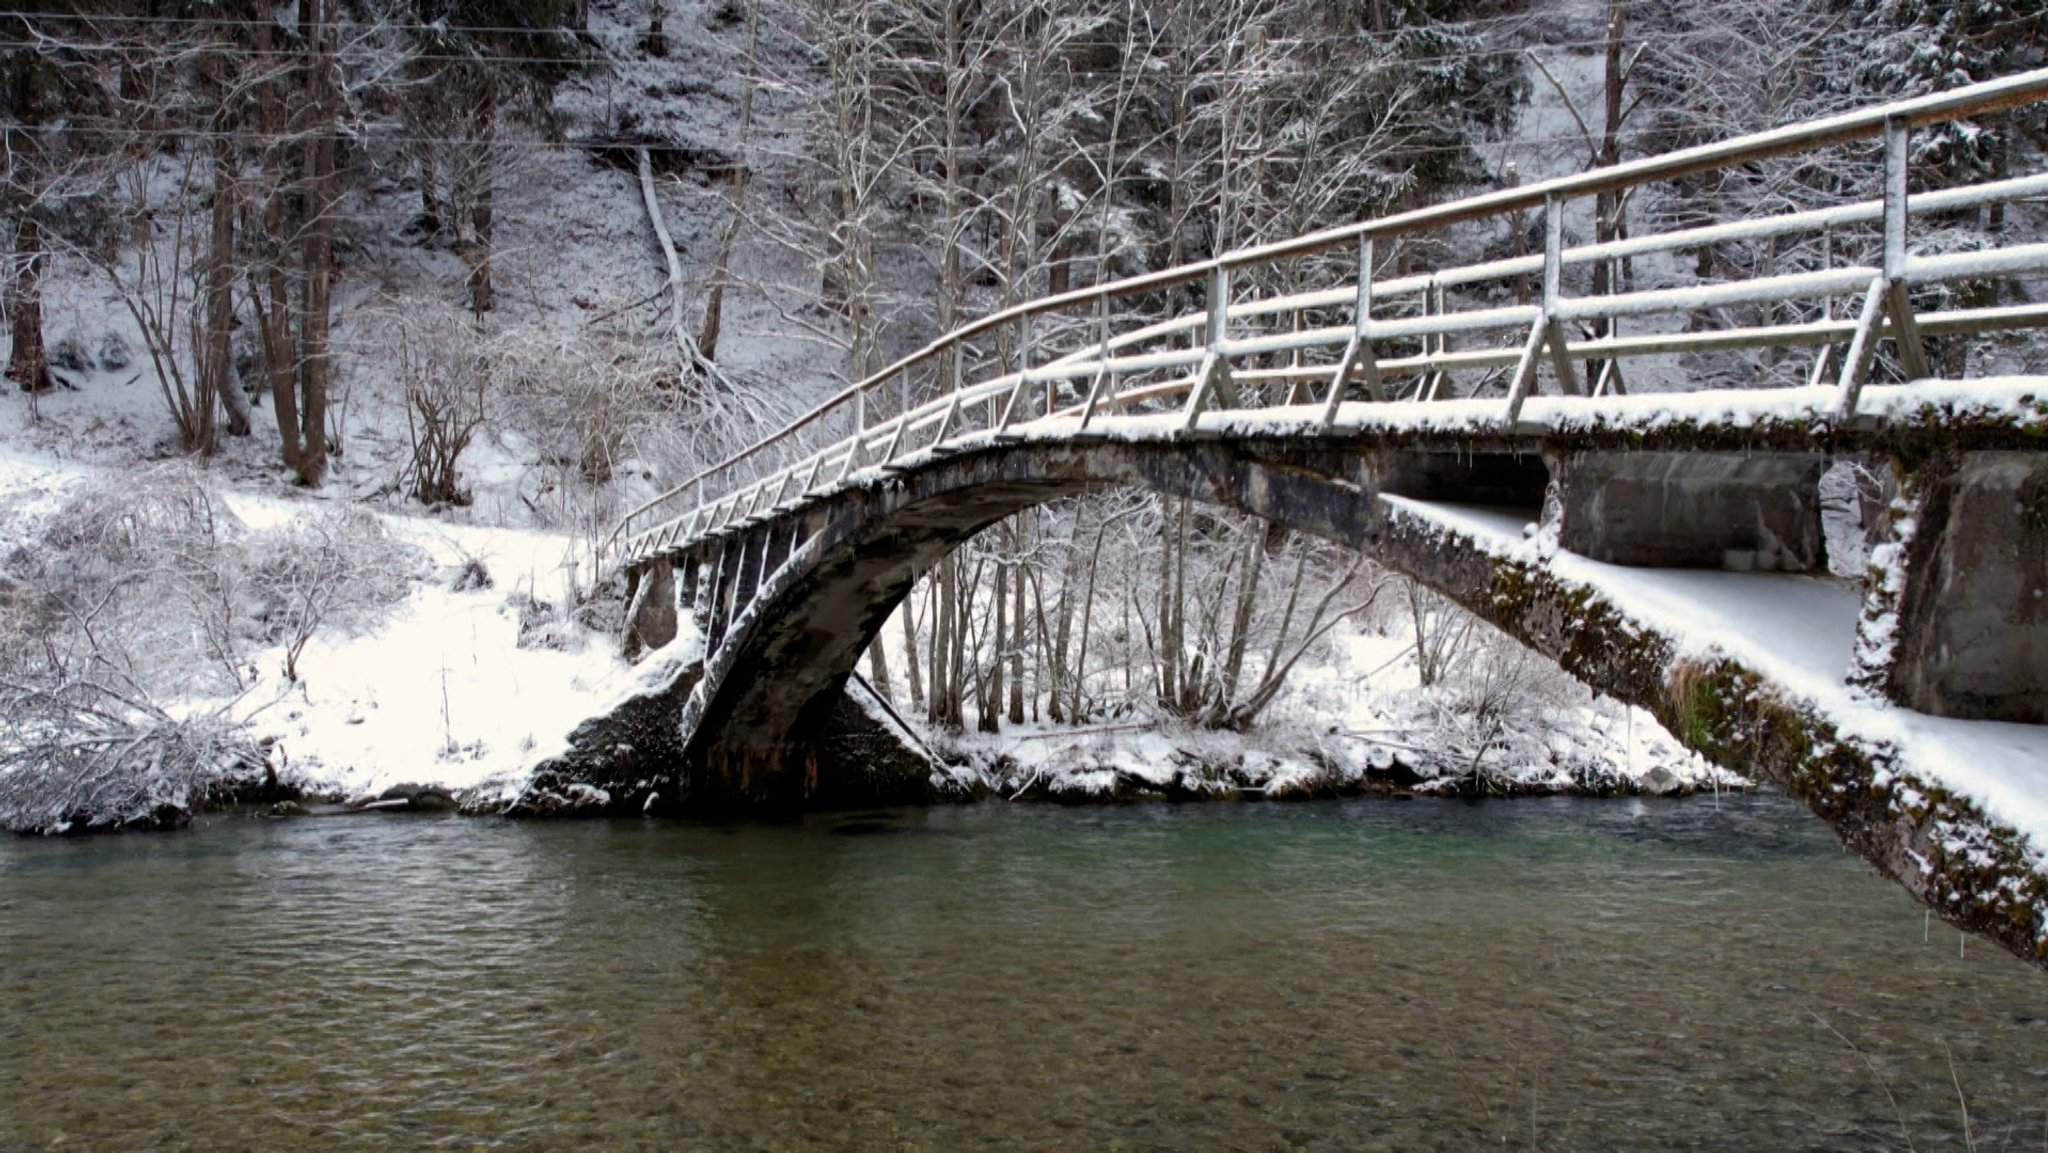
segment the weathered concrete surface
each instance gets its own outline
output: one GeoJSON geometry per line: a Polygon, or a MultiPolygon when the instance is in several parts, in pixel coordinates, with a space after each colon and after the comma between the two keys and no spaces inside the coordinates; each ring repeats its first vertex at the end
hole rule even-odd
{"type": "Polygon", "coordinates": [[[1561,508],[1561,544],[1565,549],[1597,561],[1634,566],[1797,572],[1826,570],[1826,555],[1818,486],[1827,460],[1815,453],[1742,454],[1669,452],[1580,452],[1561,456],[1556,469],[1561,508]]]}
{"type": "Polygon", "coordinates": [[[631,572],[622,651],[627,660],[635,660],[645,653],[660,649],[677,637],[679,625],[677,590],[673,563],[665,558],[657,558],[631,572]]]}
{"type": "Polygon", "coordinates": [[[1892,699],[1914,710],[1945,716],[2048,724],[2048,454],[1996,452],[1940,456],[1925,463],[1908,478],[1907,493],[1915,509],[1909,538],[1896,562],[1904,565],[1903,595],[1897,606],[1896,647],[1885,686],[1892,699]]]}

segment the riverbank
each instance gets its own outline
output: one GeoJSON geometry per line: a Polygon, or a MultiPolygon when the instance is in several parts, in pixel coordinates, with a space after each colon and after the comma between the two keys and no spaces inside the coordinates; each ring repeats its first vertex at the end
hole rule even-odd
{"type": "MultiPolygon", "coordinates": [[[[70,792],[0,808],[0,822],[18,831],[67,832],[98,827],[178,825],[188,813],[230,801],[291,796],[369,806],[396,788],[449,796],[471,811],[493,812],[520,795],[532,766],[563,747],[569,731],[633,683],[634,669],[617,655],[615,604],[590,594],[589,542],[571,535],[462,523],[456,514],[399,515],[378,504],[291,491],[241,492],[190,466],[105,470],[19,450],[0,456],[0,545],[13,569],[55,584],[105,579],[109,592],[164,578],[164,550],[210,551],[203,573],[178,575],[119,618],[121,636],[93,636],[148,702],[137,731],[176,736],[205,731],[213,742],[130,768],[147,779],[122,794],[70,792]],[[259,579],[318,544],[334,554],[334,569],[293,577],[346,589],[379,586],[370,604],[276,590],[259,579]]],[[[1685,751],[1644,714],[1601,699],[1513,650],[1491,654],[1469,683],[1423,683],[1407,639],[1369,624],[1342,626],[1296,674],[1261,726],[1244,734],[1188,729],[1165,717],[1127,716],[1070,730],[1041,723],[966,734],[920,733],[950,766],[932,781],[942,797],[996,796],[1073,803],[1151,798],[1336,796],[1376,792],[1609,795],[1739,787],[1740,781],[1685,751]]],[[[14,578],[2,599],[27,633],[39,606],[34,579],[14,578]]],[[[0,794],[22,794],[20,773],[72,766],[77,758],[22,762],[0,772],[0,794]]]]}

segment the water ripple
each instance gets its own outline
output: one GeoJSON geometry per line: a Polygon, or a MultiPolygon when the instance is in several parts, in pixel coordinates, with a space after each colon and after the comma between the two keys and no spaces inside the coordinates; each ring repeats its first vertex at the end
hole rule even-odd
{"type": "Polygon", "coordinates": [[[1924,945],[1920,912],[1782,800],[1660,802],[1147,807],[1089,810],[997,806],[860,816],[864,835],[834,835],[844,818],[774,828],[645,824],[520,825],[448,820],[225,821],[194,835],[0,844],[0,1148],[194,1149],[1467,1149],[1480,1144],[1604,1149],[1961,1147],[1948,1054],[1968,1096],[1976,1149],[2040,1149],[2048,1138],[2048,980],[1939,926],[1924,945]]]}

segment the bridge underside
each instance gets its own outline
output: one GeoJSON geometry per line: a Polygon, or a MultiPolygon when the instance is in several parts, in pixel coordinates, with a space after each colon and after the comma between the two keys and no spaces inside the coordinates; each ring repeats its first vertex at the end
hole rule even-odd
{"type": "MultiPolygon", "coordinates": [[[[1135,485],[1256,515],[1348,545],[1444,593],[1603,692],[1653,712],[1682,742],[1725,765],[1772,780],[1829,822],[1847,843],[1949,919],[2048,966],[2048,880],[2039,849],[1995,813],[1914,769],[1913,757],[1885,732],[1849,726],[1763,651],[1723,651],[1585,573],[1665,570],[1825,575],[1819,479],[1831,459],[1854,458],[1891,477],[1902,495],[1879,526],[1867,595],[1826,585],[1847,607],[1833,687],[1950,718],[2024,723],[2030,741],[2048,719],[2048,499],[2048,460],[2022,435],[1944,436],[1945,451],[1925,453],[1909,435],[1818,443],[1811,430],[1778,430],[1712,451],[1680,452],[1653,436],[1423,437],[1171,435],[985,443],[850,484],[636,565],[628,648],[660,649],[687,616],[704,640],[704,662],[651,706],[664,720],[660,766],[640,776],[646,790],[697,809],[785,810],[823,802],[851,759],[832,750],[858,718],[844,703],[854,664],[920,573],[985,527],[1034,504],[1104,485],[1135,485]]],[[[1755,576],[1760,597],[1788,582],[1819,590],[1822,580],[1755,576]]]]}

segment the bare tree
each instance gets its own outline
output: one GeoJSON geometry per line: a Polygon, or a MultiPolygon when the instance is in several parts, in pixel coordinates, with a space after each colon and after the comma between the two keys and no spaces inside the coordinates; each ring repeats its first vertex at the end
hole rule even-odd
{"type": "Polygon", "coordinates": [[[584,56],[579,43],[568,31],[583,18],[573,0],[413,0],[395,13],[406,46],[405,83],[400,105],[404,135],[399,149],[409,162],[420,190],[422,227],[430,238],[448,243],[463,260],[469,309],[479,317],[495,307],[496,190],[512,175],[518,154],[502,139],[507,115],[548,130],[554,122],[549,102],[554,87],[572,73],[584,56]]]}
{"type": "MultiPolygon", "coordinates": [[[[182,450],[208,456],[216,447],[215,410],[229,371],[227,340],[233,309],[224,277],[232,276],[232,261],[208,241],[195,216],[178,203],[177,191],[195,183],[201,156],[189,151],[171,164],[153,147],[128,154],[117,179],[124,196],[124,217],[130,224],[130,242],[124,251],[103,254],[101,265],[141,334],[167,409],[177,429],[182,450]],[[168,193],[172,208],[159,213],[168,193]]],[[[223,234],[217,217],[214,235],[232,243],[232,225],[223,234]]],[[[231,206],[233,201],[225,193],[215,199],[231,206]]]]}
{"type": "Polygon", "coordinates": [[[332,304],[335,269],[334,228],[340,181],[338,141],[343,110],[338,59],[343,42],[334,0],[308,0],[299,7],[295,41],[286,41],[283,30],[267,19],[254,21],[255,57],[290,62],[260,79],[255,120],[260,178],[246,203],[256,219],[244,230],[253,250],[244,262],[249,298],[255,314],[284,462],[301,485],[318,486],[326,476],[331,445],[327,419],[332,373],[332,304]]]}
{"type": "Polygon", "coordinates": [[[760,42],[760,4],[747,4],[746,25],[746,45],[738,73],[740,88],[736,162],[727,184],[728,218],[721,228],[697,343],[705,359],[716,362],[723,325],[725,294],[732,277],[732,264],[747,212],[747,196],[753,177],[751,165],[757,83],[754,73],[760,42]]]}
{"type": "Polygon", "coordinates": [[[469,503],[469,492],[460,484],[459,459],[487,418],[494,374],[490,334],[479,332],[471,322],[414,302],[402,302],[393,318],[398,386],[402,389],[410,454],[402,485],[413,498],[426,505],[469,503]]]}

